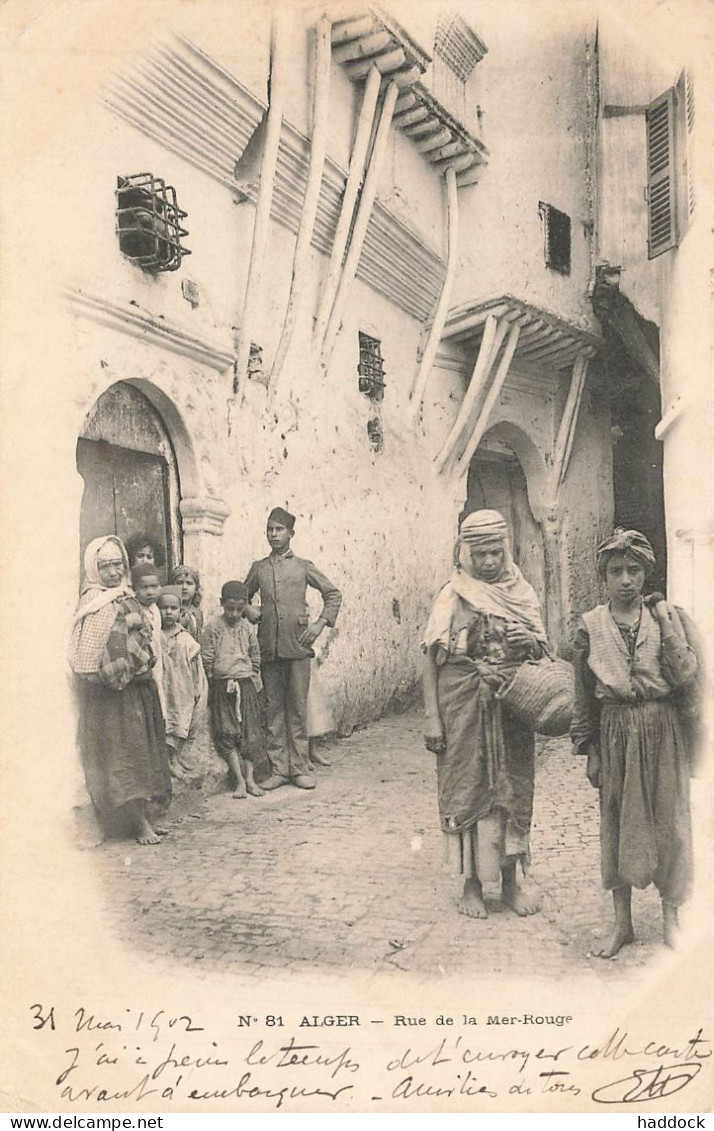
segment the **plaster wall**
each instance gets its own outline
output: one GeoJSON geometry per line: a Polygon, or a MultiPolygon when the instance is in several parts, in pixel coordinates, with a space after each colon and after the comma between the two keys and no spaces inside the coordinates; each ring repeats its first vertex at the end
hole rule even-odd
{"type": "Polygon", "coordinates": [[[478,31],[489,46],[488,54],[477,66],[474,81],[483,110],[484,138],[491,154],[477,185],[462,189],[462,266],[453,303],[500,293],[513,293],[587,329],[594,325],[587,294],[590,271],[590,210],[586,190],[587,149],[586,144],[587,94],[585,79],[585,47],[589,21],[566,23],[537,5],[484,5],[473,18],[478,31]],[[543,229],[538,202],[548,203],[571,217],[571,272],[565,276],[545,266],[543,229]],[[539,113],[533,115],[536,96],[539,113]]]}
{"type": "MultiPolygon", "coordinates": [[[[77,590],[78,518],[83,484],[74,464],[77,435],[96,398],[117,381],[134,381],[161,414],[175,448],[183,500],[197,501],[199,518],[184,512],[184,560],[203,571],[206,613],[214,612],[221,581],[245,575],[252,559],[265,554],[264,523],[269,507],[286,504],[298,517],[295,552],[312,558],[343,590],[344,606],[337,626],[319,639],[318,664],[335,726],[344,732],[411,694],[420,669],[420,642],[431,600],[449,573],[456,518],[464,503],[465,483],[436,475],[431,462],[457,409],[465,378],[436,370],[428,391],[424,433],[410,430],[406,411],[423,325],[357,279],[327,372],[319,365],[310,348],[311,319],[327,260],[313,249],[313,271],[275,402],[268,405],[264,385],[246,380],[235,397],[231,359],[242,309],[254,219],[254,206],[109,112],[93,92],[75,106],[51,143],[42,137],[8,178],[6,205],[16,219],[5,251],[16,266],[12,296],[29,311],[43,310],[42,334],[30,313],[8,333],[8,356],[14,360],[6,386],[18,424],[17,445],[6,457],[12,482],[31,482],[38,466],[52,468],[16,552],[26,568],[15,577],[17,600],[30,609],[41,575],[38,536],[51,542],[56,563],[51,624],[41,624],[31,610],[27,630],[48,637],[53,657],[47,705],[66,721],[45,736],[54,743],[74,741],[64,656],[77,590]],[[178,272],[150,277],[128,262],[118,250],[114,216],[116,175],[148,170],[175,185],[188,218],[190,256],[178,272]],[[357,389],[358,330],[380,337],[386,366],[386,390],[383,402],[371,404],[357,389]],[[366,432],[367,420],[376,416],[383,426],[384,450],[374,452],[366,432]],[[180,287],[186,278],[197,284],[200,302],[194,310],[180,287]],[[62,223],[45,206],[47,185],[62,206],[62,223]]],[[[275,222],[270,227],[263,301],[251,337],[262,345],[268,371],[276,348],[288,293],[295,236],[275,222]]],[[[551,454],[561,395],[506,385],[492,423],[508,421],[528,434],[544,468],[551,454]]],[[[425,241],[441,250],[443,211],[442,187],[433,171],[404,153],[403,170],[391,188],[425,241]]],[[[483,244],[471,229],[473,214],[465,215],[461,273],[471,290],[474,271],[483,269],[483,244]]],[[[495,227],[513,266],[523,249],[515,213],[507,209],[495,227]]],[[[258,88],[265,72],[264,48],[237,78],[258,88]]],[[[337,78],[345,128],[354,115],[353,91],[337,78]]],[[[564,296],[557,312],[566,317],[574,308],[564,296]]],[[[531,262],[526,255],[518,279],[527,281],[531,262]]],[[[305,128],[305,116],[296,102],[296,126],[305,128]]],[[[575,279],[558,280],[570,296],[575,279]]]]}

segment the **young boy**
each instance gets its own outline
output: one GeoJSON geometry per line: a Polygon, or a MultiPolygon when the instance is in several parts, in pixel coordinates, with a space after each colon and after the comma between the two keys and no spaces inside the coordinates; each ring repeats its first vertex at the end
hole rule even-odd
{"type": "Polygon", "coordinates": [[[181,758],[181,752],[191,731],[196,713],[206,705],[207,685],[202,662],[200,645],[186,629],[179,623],[182,609],[182,592],[180,586],[165,586],[160,592],[157,603],[162,619],[163,668],[166,715],[166,741],[169,757],[169,771],[176,778],[184,778],[190,768],[181,758]]]}
{"type": "Polygon", "coordinates": [[[295,516],[278,506],[269,513],[266,534],[271,550],[270,555],[252,564],[246,582],[248,598],[259,592],[261,599],[261,614],[258,635],[261,657],[261,669],[267,702],[268,754],[272,772],[262,788],[273,789],[289,783],[303,789],[314,789],[315,779],[310,767],[307,723],[307,705],[313,644],[326,625],[333,627],[341,604],[341,592],[309,561],[295,556],[290,547],[295,525],[295,516]],[[317,589],[323,597],[323,609],[316,621],[309,624],[306,597],[307,586],[317,589]]]}
{"type": "Polygon", "coordinates": [[[222,614],[210,621],[204,631],[201,648],[205,670],[209,680],[209,705],[214,742],[219,755],[225,759],[235,778],[234,798],[243,799],[248,795],[262,797],[263,791],[254,781],[254,759],[263,753],[265,744],[259,703],[256,688],[260,686],[260,653],[257,631],[242,615],[246,605],[248,593],[246,586],[237,580],[224,583],[221,592],[222,614]]]}
{"type": "Polygon", "coordinates": [[[161,615],[156,604],[161,588],[161,581],[157,567],[153,564],[145,562],[134,566],[131,570],[131,580],[135,595],[152,633],[152,645],[156,661],[153,670],[153,675],[156,683],[163,716],[166,717],[166,706],[164,693],[162,627],[161,615]]]}

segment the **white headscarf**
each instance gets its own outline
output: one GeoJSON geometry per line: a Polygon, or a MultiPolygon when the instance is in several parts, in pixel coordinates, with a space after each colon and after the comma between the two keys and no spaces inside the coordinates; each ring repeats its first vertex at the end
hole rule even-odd
{"type": "Polygon", "coordinates": [[[513,561],[509,542],[507,524],[499,511],[481,510],[468,515],[461,523],[456,553],[457,563],[451,578],[436,597],[425,632],[423,644],[426,648],[436,643],[447,649],[451,630],[452,619],[460,601],[466,603],[471,609],[519,622],[533,632],[539,642],[548,644],[537,595],[513,561]],[[502,545],[504,550],[504,566],[498,578],[490,582],[474,577],[470,548],[477,545],[485,548],[489,545],[502,545]]]}
{"type": "Polygon", "coordinates": [[[104,648],[116,618],[114,603],[133,594],[129,584],[129,560],[123,541],[114,534],[95,539],[87,546],[84,556],[84,577],[81,596],[75,616],[70,649],[70,664],[77,674],[90,674],[98,671],[104,648]],[[104,585],[99,574],[98,561],[99,552],[108,543],[115,543],[121,555],[123,564],[123,577],[119,585],[114,587],[104,585]]]}

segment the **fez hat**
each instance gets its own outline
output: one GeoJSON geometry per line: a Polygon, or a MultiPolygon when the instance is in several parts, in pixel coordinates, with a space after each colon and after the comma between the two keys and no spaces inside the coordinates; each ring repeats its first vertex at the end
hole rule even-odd
{"type": "Polygon", "coordinates": [[[286,510],[280,507],[274,507],[271,511],[268,517],[268,524],[272,521],[281,525],[292,531],[295,524],[295,516],[291,514],[286,510]]]}

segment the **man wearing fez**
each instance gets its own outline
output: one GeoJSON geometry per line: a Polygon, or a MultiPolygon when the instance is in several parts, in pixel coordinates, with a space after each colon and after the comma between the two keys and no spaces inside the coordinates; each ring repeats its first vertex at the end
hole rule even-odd
{"type": "Polygon", "coordinates": [[[262,676],[267,702],[268,755],[272,770],[271,776],[260,785],[264,789],[274,789],[290,783],[302,789],[313,789],[316,782],[309,763],[307,707],[311,660],[314,656],[312,646],[326,625],[333,627],[341,604],[341,593],[311,561],[295,556],[289,545],[296,525],[294,516],[279,506],[269,513],[266,533],[271,552],[267,557],[252,563],[246,581],[249,600],[259,591],[261,601],[259,636],[262,676]],[[308,585],[320,591],[323,599],[321,615],[310,624],[305,596],[308,585]]]}

